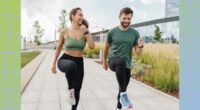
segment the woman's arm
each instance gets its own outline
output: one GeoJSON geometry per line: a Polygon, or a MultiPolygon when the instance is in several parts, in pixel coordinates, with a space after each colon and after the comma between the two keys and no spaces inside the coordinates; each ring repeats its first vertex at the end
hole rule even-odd
{"type": "Polygon", "coordinates": [[[62,49],[64,42],[64,35],[66,34],[67,30],[68,29],[64,29],[60,34],[58,44],[57,44],[55,52],[54,57],[52,68],[52,72],[55,73],[56,73],[56,63],[59,55],[62,49]]]}
{"type": "Polygon", "coordinates": [[[81,25],[81,29],[86,40],[89,48],[92,49],[96,48],[95,47],[95,44],[92,38],[92,36],[90,32],[89,33],[88,29],[86,25],[81,25]]]}
{"type": "Polygon", "coordinates": [[[95,44],[92,38],[92,37],[91,33],[89,33],[85,35],[88,46],[90,49],[94,49],[95,48],[95,44]]]}

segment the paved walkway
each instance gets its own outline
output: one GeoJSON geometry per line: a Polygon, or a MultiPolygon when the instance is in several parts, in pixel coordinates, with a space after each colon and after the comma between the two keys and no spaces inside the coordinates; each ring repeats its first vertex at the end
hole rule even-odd
{"type": "MultiPolygon", "coordinates": [[[[49,49],[47,55],[36,72],[29,84],[22,95],[21,100],[21,110],[70,110],[70,106],[67,102],[67,82],[63,73],[59,72],[55,75],[50,72],[54,51],[49,49]]],[[[116,81],[114,73],[110,71],[106,71],[98,64],[94,60],[88,59],[84,59],[85,67],[85,73],[79,106],[78,105],[78,110],[115,110],[117,101],[116,100],[118,89],[118,85],[116,81]]],[[[167,95],[163,95],[155,90],[141,84],[134,80],[131,80],[127,91],[130,97],[133,101],[135,108],[132,110],[179,110],[179,101],[177,101],[167,95]]]]}

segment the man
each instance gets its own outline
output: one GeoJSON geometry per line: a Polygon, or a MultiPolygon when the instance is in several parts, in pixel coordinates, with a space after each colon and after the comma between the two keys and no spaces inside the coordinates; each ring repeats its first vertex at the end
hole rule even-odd
{"type": "Polygon", "coordinates": [[[132,52],[133,46],[137,55],[141,55],[144,42],[144,41],[140,36],[138,32],[134,29],[130,27],[132,16],[133,18],[133,12],[130,8],[126,7],[121,10],[119,15],[120,25],[110,30],[107,35],[107,40],[105,46],[104,52],[103,67],[106,70],[109,68],[116,73],[116,77],[119,85],[119,90],[118,99],[117,110],[133,108],[133,106],[127,95],[126,90],[130,80],[131,70],[131,66],[132,52]],[[108,63],[107,60],[107,55],[108,57],[108,63]]]}

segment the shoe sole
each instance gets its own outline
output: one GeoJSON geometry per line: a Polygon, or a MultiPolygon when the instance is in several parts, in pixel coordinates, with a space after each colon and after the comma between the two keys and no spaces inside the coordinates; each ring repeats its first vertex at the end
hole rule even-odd
{"type": "Polygon", "coordinates": [[[75,103],[77,102],[73,103],[72,103],[71,99],[68,99],[68,104],[73,105],[77,104],[75,103]]]}

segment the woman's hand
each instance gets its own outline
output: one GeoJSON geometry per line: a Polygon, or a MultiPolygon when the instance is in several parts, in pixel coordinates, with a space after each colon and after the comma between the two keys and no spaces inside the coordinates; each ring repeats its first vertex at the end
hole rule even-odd
{"type": "Polygon", "coordinates": [[[84,33],[88,31],[87,27],[85,25],[81,25],[81,27],[80,27],[83,32],[84,33]]]}
{"type": "Polygon", "coordinates": [[[56,68],[56,64],[54,64],[53,63],[52,68],[51,70],[53,74],[56,74],[57,73],[56,68]]]}
{"type": "Polygon", "coordinates": [[[108,66],[107,62],[104,61],[103,64],[103,68],[106,70],[108,70],[108,66]]]}

